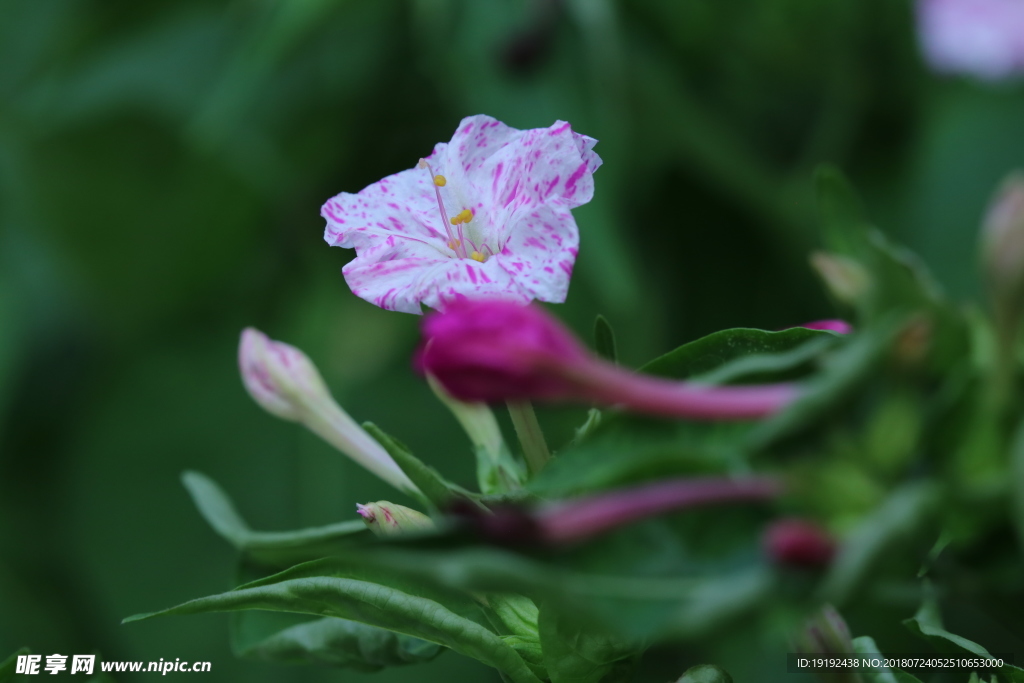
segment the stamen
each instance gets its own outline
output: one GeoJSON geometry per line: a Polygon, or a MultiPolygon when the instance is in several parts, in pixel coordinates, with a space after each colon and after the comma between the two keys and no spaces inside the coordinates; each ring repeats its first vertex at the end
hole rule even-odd
{"type": "Polygon", "coordinates": [[[473,216],[473,212],[469,209],[465,209],[458,214],[450,219],[450,222],[454,225],[458,225],[462,223],[466,223],[472,220],[473,216]]]}
{"type": "Polygon", "coordinates": [[[486,261],[488,257],[484,254],[478,251],[474,251],[468,257],[472,259],[482,263],[486,261]]]}
{"type": "Polygon", "coordinates": [[[447,243],[448,247],[457,253],[461,245],[461,241],[457,239],[453,239],[447,243]]]}
{"type": "Polygon", "coordinates": [[[438,186],[444,185],[446,181],[442,175],[437,175],[433,174],[432,168],[429,163],[425,159],[421,159],[418,165],[422,168],[424,167],[432,174],[436,198],[439,209],[446,232],[449,239],[449,245],[455,241],[456,245],[453,249],[459,257],[464,258],[469,257],[465,249],[461,244],[461,240],[458,242],[449,225],[449,221],[438,186]],[[444,181],[439,183],[438,179],[444,181]]]}
{"type": "Polygon", "coordinates": [[[433,181],[436,186],[442,187],[446,185],[446,178],[442,175],[435,175],[433,181]]]}

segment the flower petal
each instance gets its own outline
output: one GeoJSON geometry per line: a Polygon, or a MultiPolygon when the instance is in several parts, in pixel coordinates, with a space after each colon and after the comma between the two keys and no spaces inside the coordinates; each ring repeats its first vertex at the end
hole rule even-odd
{"type": "Polygon", "coordinates": [[[440,221],[434,190],[429,173],[422,169],[413,168],[387,177],[365,188],[357,194],[342,193],[327,201],[322,208],[321,214],[327,221],[324,238],[330,245],[348,248],[359,247],[386,242],[390,237],[392,246],[408,242],[429,243],[441,248],[447,240],[440,221]]]}
{"type": "Polygon", "coordinates": [[[513,300],[522,303],[528,303],[530,298],[495,256],[483,264],[474,260],[440,257],[428,247],[404,245],[393,249],[394,258],[390,258],[379,248],[367,257],[363,252],[343,268],[343,273],[354,294],[382,308],[416,314],[421,313],[421,303],[441,311],[447,302],[466,297],[477,298],[482,297],[513,300]]]}
{"type": "Polygon", "coordinates": [[[553,303],[563,303],[566,297],[579,243],[578,229],[570,210],[558,205],[541,205],[526,213],[522,209],[510,227],[503,251],[495,258],[511,275],[527,297],[553,303]]]}
{"type": "Polygon", "coordinates": [[[551,127],[519,131],[490,117],[482,115],[464,118],[451,141],[438,157],[442,160],[447,174],[455,183],[472,185],[478,196],[489,197],[491,208],[538,204],[559,199],[571,208],[590,201],[594,189],[592,175],[603,162],[592,150],[597,140],[573,132],[569,123],[557,120],[551,127]]]}

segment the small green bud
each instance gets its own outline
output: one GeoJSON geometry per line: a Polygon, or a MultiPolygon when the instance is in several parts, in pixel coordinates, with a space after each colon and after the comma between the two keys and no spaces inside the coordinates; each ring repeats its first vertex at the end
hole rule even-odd
{"type": "Polygon", "coordinates": [[[850,305],[854,305],[860,302],[868,290],[871,284],[871,277],[865,268],[857,261],[841,255],[825,252],[814,252],[810,258],[811,264],[825,283],[832,295],[841,302],[850,305]]]}
{"type": "Polygon", "coordinates": [[[406,533],[433,530],[435,526],[434,522],[426,515],[413,509],[386,501],[377,502],[357,505],[357,511],[363,518],[365,525],[376,535],[386,537],[401,535],[406,533]]]}
{"type": "Polygon", "coordinates": [[[690,668],[680,677],[676,683],[733,683],[732,677],[724,670],[717,666],[708,664],[702,664],[690,668]]]}

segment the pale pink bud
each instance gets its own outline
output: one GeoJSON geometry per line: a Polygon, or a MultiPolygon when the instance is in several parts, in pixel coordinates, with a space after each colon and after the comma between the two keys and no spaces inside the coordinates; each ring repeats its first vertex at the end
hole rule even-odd
{"type": "Polygon", "coordinates": [[[307,356],[298,349],[285,343],[273,341],[254,328],[246,328],[242,333],[239,350],[239,364],[244,385],[251,397],[262,407],[275,416],[292,421],[301,420],[304,405],[312,401],[330,400],[329,393],[319,373],[307,356]]]}
{"type": "Polygon", "coordinates": [[[272,340],[257,330],[248,327],[242,333],[239,350],[239,364],[245,389],[259,405],[272,414],[284,419],[299,422],[372,473],[405,492],[416,494],[420,491],[395,462],[385,449],[353,420],[334,400],[316,368],[306,355],[294,347],[272,340]]]}
{"type": "Polygon", "coordinates": [[[423,325],[425,341],[416,361],[421,371],[434,376],[450,394],[463,401],[573,400],[603,404],[662,416],[704,419],[745,419],[766,416],[783,408],[798,396],[795,386],[786,384],[717,387],[635,374],[591,355],[568,330],[541,308],[494,300],[460,300],[449,305],[444,312],[427,316],[423,325]]]}
{"type": "Polygon", "coordinates": [[[808,569],[820,569],[829,565],[837,549],[835,540],[824,530],[815,524],[801,519],[790,518],[776,521],[769,526],[764,535],[764,545],[768,556],[777,565],[808,569]]]}

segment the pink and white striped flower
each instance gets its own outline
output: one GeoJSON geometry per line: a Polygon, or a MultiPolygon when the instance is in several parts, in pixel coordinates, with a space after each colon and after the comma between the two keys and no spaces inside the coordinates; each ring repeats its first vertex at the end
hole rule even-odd
{"type": "Polygon", "coordinates": [[[485,115],[463,118],[450,143],[438,143],[431,154],[413,168],[391,175],[355,194],[342,193],[329,200],[320,212],[327,221],[325,239],[330,245],[356,249],[357,255],[342,271],[354,294],[382,308],[420,314],[422,304],[441,310],[447,301],[463,298],[502,298],[525,303],[535,299],[548,302],[564,302],[579,243],[578,230],[570,210],[591,200],[594,188],[592,175],[602,162],[592,150],[597,140],[574,132],[568,123],[559,120],[547,128],[517,130],[485,115]]]}

